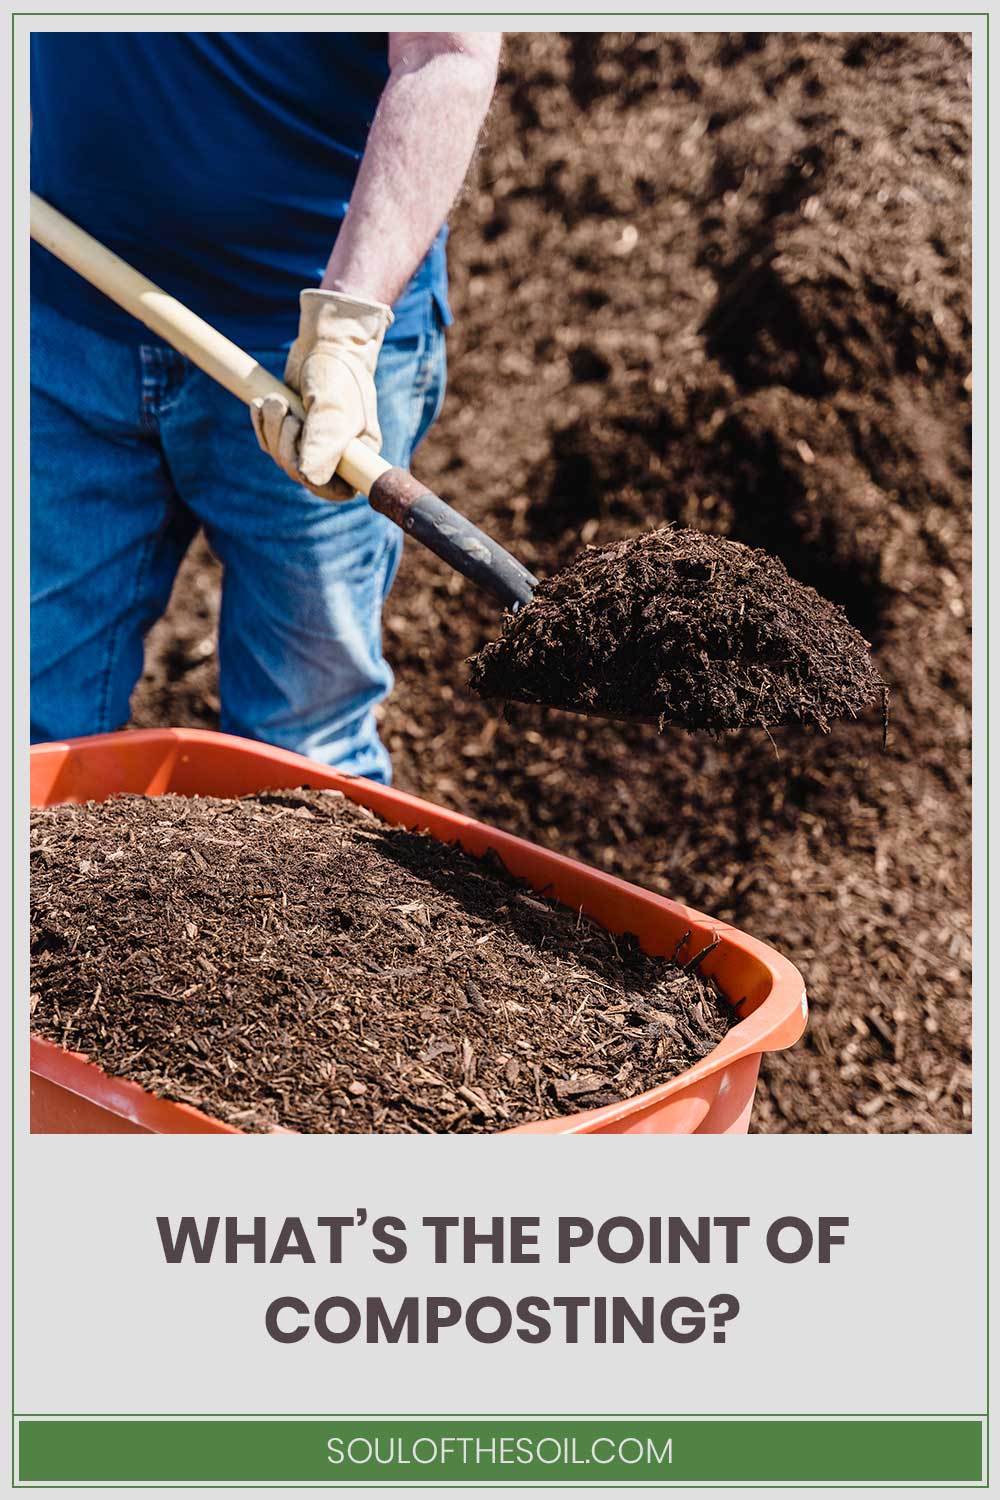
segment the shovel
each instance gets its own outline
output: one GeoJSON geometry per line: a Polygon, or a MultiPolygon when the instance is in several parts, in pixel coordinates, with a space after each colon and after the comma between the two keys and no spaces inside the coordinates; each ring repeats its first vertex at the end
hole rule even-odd
{"type": "MultiPolygon", "coordinates": [[[[34,193],[31,197],[31,235],[36,241],[245,403],[270,393],[282,394],[297,417],[306,415],[299,396],[256,362],[253,358],[34,193]]],[[[515,610],[530,601],[539,581],[506,550],[399,466],[394,467],[356,438],[348,444],[336,474],[368,499],[370,505],[507,608],[515,610]]]]}

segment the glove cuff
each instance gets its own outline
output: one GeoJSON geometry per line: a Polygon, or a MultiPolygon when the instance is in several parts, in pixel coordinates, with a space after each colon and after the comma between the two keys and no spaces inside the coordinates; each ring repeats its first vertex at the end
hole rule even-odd
{"type": "Polygon", "coordinates": [[[359,326],[365,337],[380,346],[386,332],[394,320],[391,308],[386,304],[361,298],[348,294],[320,288],[307,288],[300,292],[300,332],[310,329],[318,339],[333,331],[332,324],[349,321],[359,326]]]}

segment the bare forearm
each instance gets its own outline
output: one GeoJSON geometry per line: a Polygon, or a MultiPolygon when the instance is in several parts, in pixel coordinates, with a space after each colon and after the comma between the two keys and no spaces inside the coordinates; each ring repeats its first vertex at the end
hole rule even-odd
{"type": "Polygon", "coordinates": [[[423,259],[462,186],[493,91],[501,33],[392,33],[390,37],[390,72],[369,137],[348,210],[321,286],[390,304],[396,300],[423,259]]]}

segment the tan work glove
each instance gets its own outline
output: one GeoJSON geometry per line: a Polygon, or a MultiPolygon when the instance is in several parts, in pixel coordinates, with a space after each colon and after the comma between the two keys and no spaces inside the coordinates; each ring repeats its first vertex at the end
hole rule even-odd
{"type": "Polygon", "coordinates": [[[357,438],[377,452],[381,445],[374,374],[383,339],[394,317],[388,305],[320,289],[305,289],[300,295],[300,331],[290,350],[284,373],[285,382],[300,393],[306,414],[304,423],[289,410],[287,400],[278,393],[253,399],[250,413],[259,446],[291,477],[321,497],[342,500],[355,493],[334,471],[351,439],[357,438]]]}

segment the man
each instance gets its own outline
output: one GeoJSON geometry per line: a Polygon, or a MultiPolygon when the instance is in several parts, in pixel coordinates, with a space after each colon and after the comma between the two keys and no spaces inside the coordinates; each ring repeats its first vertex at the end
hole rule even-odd
{"type": "Polygon", "coordinates": [[[50,739],[111,730],[128,720],[130,695],[142,668],[144,633],[165,608],[178,566],[199,523],[224,567],[219,652],[222,729],[290,748],[351,773],[388,781],[391,770],[372,713],[393,680],[381,652],[381,606],[396,573],[402,534],[332,476],[348,441],[357,436],[404,467],[443,402],[448,313],[444,222],[466,173],[495,84],[499,33],[41,33],[32,35],[32,188],[301,391],[307,411],[304,430],[278,397],[255,403],[252,429],[240,403],[38,246],[32,246],[32,739],[50,739]]]}

